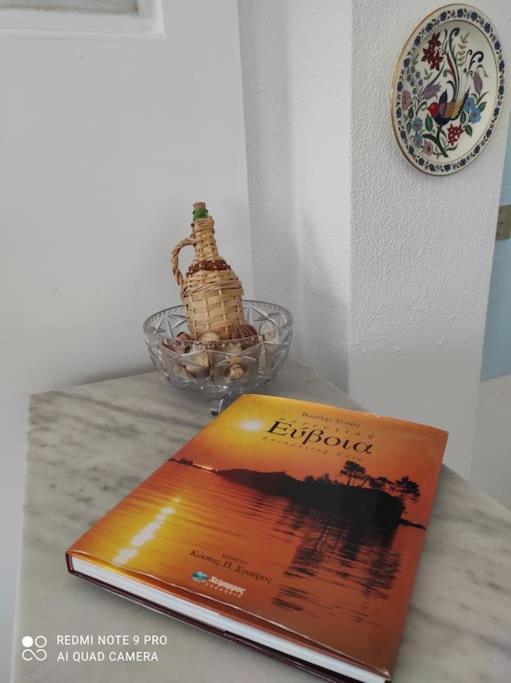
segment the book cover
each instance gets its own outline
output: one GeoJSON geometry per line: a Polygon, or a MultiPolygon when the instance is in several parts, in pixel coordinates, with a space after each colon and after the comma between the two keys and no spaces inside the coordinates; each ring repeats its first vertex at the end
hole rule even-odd
{"type": "Polygon", "coordinates": [[[68,549],[69,570],[77,571],[73,563],[81,558],[129,579],[169,592],[197,607],[213,606],[215,612],[271,634],[390,677],[399,644],[414,579],[434,499],[447,434],[439,429],[319,404],[267,396],[245,395],[223,412],[68,549]]]}

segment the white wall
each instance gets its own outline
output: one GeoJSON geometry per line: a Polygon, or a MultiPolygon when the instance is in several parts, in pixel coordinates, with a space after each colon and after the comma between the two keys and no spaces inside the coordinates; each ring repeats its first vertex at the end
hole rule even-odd
{"type": "MultiPolygon", "coordinates": [[[[373,0],[334,2],[327,0],[256,2],[240,0],[241,36],[251,220],[254,233],[255,286],[258,296],[278,294],[297,314],[295,351],[351,393],[354,399],[374,411],[437,425],[451,431],[447,462],[465,476],[469,474],[475,421],[484,325],[508,114],[506,105],[497,131],[479,159],[461,173],[445,178],[428,177],[409,166],[394,140],[389,112],[389,94],[395,61],[412,28],[439,3],[417,0],[383,3],[373,0]]],[[[478,4],[499,26],[505,44],[510,45],[511,7],[496,0],[483,0],[478,4]]]]}
{"type": "Polygon", "coordinates": [[[2,418],[2,490],[0,494],[2,537],[15,552],[2,553],[2,578],[0,588],[0,680],[8,681],[9,617],[12,610],[13,576],[19,532],[19,493],[24,452],[23,436],[27,394],[134,372],[150,367],[140,327],[145,316],[178,301],[178,294],[169,272],[169,249],[189,231],[192,201],[205,199],[217,221],[217,232],[222,252],[244,282],[247,295],[252,294],[252,281],[237,5],[234,0],[165,1],[167,38],[148,40],[0,38],[0,89],[2,93],[0,179],[2,198],[0,205],[0,289],[2,320],[0,335],[0,414],[2,418]]]}
{"type": "MultiPolygon", "coordinates": [[[[387,104],[393,65],[412,27],[439,3],[413,0],[398,3],[390,13],[386,4],[368,0],[355,0],[353,18],[353,83],[352,131],[354,139],[352,201],[352,330],[350,342],[350,391],[353,398],[369,408],[446,428],[450,433],[447,462],[465,476],[469,475],[475,424],[485,319],[507,129],[508,105],[503,110],[495,135],[478,160],[461,172],[445,178],[429,177],[415,170],[404,160],[393,138],[387,104]]],[[[481,0],[477,6],[491,17],[500,31],[505,47],[511,45],[511,5],[494,0],[481,0]]]]}
{"type": "Polygon", "coordinates": [[[255,287],[259,298],[279,301],[294,313],[294,334],[292,354],[326,373],[342,387],[347,377],[346,353],[348,316],[350,251],[339,247],[349,239],[350,138],[350,57],[351,5],[334,0],[239,0],[246,130],[255,287]]]}

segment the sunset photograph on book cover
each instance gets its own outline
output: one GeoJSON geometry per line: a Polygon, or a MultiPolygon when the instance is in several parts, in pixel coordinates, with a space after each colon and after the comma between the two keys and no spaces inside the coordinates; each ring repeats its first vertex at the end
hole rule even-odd
{"type": "Polygon", "coordinates": [[[417,563],[424,542],[447,434],[443,431],[397,420],[301,401],[250,395],[240,398],[89,530],[70,550],[112,565],[119,573],[159,581],[199,594],[202,598],[258,617],[368,666],[384,670],[391,667],[397,650],[417,563]]]}

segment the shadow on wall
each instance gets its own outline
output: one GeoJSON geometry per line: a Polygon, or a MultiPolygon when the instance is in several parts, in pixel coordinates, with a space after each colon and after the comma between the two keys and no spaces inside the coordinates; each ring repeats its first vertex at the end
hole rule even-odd
{"type": "MultiPolygon", "coordinates": [[[[239,5],[242,52],[242,64],[249,189],[249,206],[252,234],[255,292],[258,299],[273,300],[289,308],[295,317],[295,330],[298,323],[296,306],[301,277],[299,270],[299,252],[294,230],[293,157],[290,125],[289,97],[288,23],[285,3],[268,4],[264,19],[251,1],[240,0],[239,5]],[[269,49],[260,51],[262,43],[269,49]]],[[[293,351],[296,356],[298,333],[293,342],[293,351]]]]}
{"type": "Polygon", "coordinates": [[[347,306],[337,291],[337,282],[320,257],[324,250],[324,246],[321,242],[322,231],[317,222],[304,215],[301,220],[301,228],[306,252],[300,256],[300,265],[306,285],[301,292],[302,296],[296,316],[300,320],[299,325],[301,341],[297,351],[298,359],[310,365],[324,377],[344,390],[348,392],[348,361],[347,354],[341,351],[346,342],[349,324],[347,306]],[[332,325],[325,325],[330,321],[337,321],[338,330],[332,329],[332,325]]]}
{"type": "Polygon", "coordinates": [[[80,379],[79,384],[86,384],[122,378],[128,376],[143,374],[149,372],[154,371],[154,367],[149,359],[147,365],[134,367],[130,365],[125,368],[114,371],[107,371],[100,373],[95,373],[92,375],[86,375],[80,379]]]}
{"type": "Polygon", "coordinates": [[[337,174],[330,172],[339,165],[339,155],[331,129],[337,119],[328,106],[328,97],[342,97],[324,93],[333,90],[323,83],[329,72],[323,68],[330,55],[332,40],[323,50],[313,38],[322,32],[325,16],[312,6],[301,10],[298,20],[291,3],[263,0],[257,3],[240,0],[239,6],[248,172],[255,290],[257,298],[278,302],[291,310],[294,317],[294,336],[291,354],[299,361],[306,363],[339,386],[347,388],[346,336],[347,312],[339,286],[332,250],[327,249],[333,229],[341,231],[343,225],[333,226],[332,207],[340,196],[337,174]],[[330,263],[326,262],[325,255],[332,257],[330,263]]]}

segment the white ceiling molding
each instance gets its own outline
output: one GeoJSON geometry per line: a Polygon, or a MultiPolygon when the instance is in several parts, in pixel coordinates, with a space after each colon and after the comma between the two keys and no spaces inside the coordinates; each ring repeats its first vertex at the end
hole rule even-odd
{"type": "Polygon", "coordinates": [[[134,14],[138,13],[137,0],[0,0],[0,9],[21,9],[44,10],[73,11],[88,12],[98,14],[134,14]]]}
{"type": "Polygon", "coordinates": [[[40,37],[70,39],[84,36],[102,38],[161,38],[164,34],[163,0],[0,0],[0,35],[9,35],[23,37],[40,37]]]}

